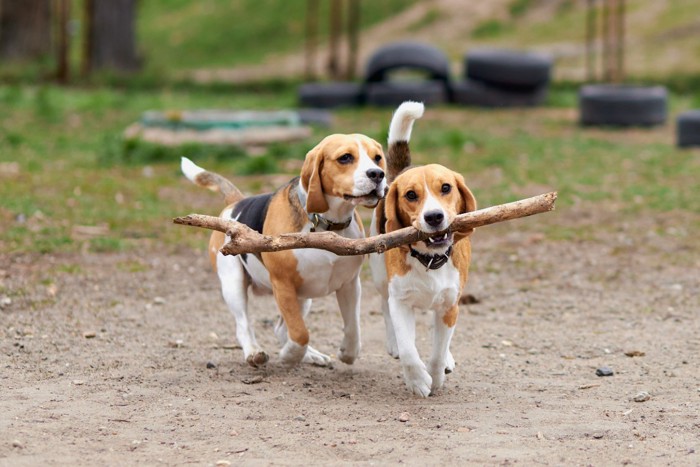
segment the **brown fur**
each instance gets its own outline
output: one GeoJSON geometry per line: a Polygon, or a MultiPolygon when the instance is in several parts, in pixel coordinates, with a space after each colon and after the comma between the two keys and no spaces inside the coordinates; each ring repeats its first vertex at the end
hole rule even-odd
{"type": "MultiPolygon", "coordinates": [[[[431,164],[424,166],[412,168],[399,175],[392,184],[385,200],[386,232],[394,231],[410,225],[418,226],[418,216],[428,195],[424,192],[427,186],[434,198],[438,199],[447,215],[448,224],[452,222],[456,215],[476,210],[476,200],[464,181],[462,175],[436,164],[431,164]],[[419,196],[416,201],[410,201],[405,197],[406,193],[412,190],[419,196]],[[453,188],[448,194],[441,193],[441,188],[444,183],[450,184],[453,188]]],[[[460,272],[461,288],[466,284],[471,252],[469,233],[455,233],[452,257],[453,263],[460,272]]],[[[406,260],[409,248],[405,246],[385,252],[385,259],[388,277],[405,275],[412,269],[406,260]]]]}

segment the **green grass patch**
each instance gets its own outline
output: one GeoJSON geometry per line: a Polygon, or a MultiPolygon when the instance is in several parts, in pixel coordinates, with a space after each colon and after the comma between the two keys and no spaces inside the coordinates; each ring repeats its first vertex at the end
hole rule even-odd
{"type": "Polygon", "coordinates": [[[471,32],[471,37],[475,39],[492,39],[500,36],[507,32],[510,28],[509,23],[496,19],[489,19],[478,24],[471,32]]]}

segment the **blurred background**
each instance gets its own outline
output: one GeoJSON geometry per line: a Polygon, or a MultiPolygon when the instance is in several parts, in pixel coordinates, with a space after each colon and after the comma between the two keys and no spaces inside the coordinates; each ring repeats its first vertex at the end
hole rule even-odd
{"type": "MultiPolygon", "coordinates": [[[[138,133],[154,118],[172,126],[186,119],[188,111],[215,109],[230,111],[280,111],[300,108],[298,89],[303,82],[361,81],[367,62],[374,52],[389,43],[405,40],[424,42],[445,53],[453,76],[461,75],[466,53],[483,47],[537,52],[550,57],[553,64],[549,93],[538,108],[486,109],[447,104],[430,107],[415,136],[419,162],[438,161],[466,173],[484,206],[556,188],[565,207],[605,202],[608,208],[636,214],[642,210],[700,212],[700,201],[692,193],[700,173],[697,150],[675,148],[675,115],[700,106],[700,4],[695,0],[489,0],[389,0],[378,2],[355,0],[0,0],[0,247],[8,252],[118,251],[145,241],[198,245],[200,235],[167,225],[169,217],[197,210],[211,215],[215,201],[183,183],[176,164],[184,154],[236,179],[249,193],[268,189],[297,173],[306,151],[330,132],[363,132],[384,142],[392,109],[369,106],[339,109],[292,125],[309,123],[293,138],[246,144],[215,141],[149,140],[138,133]],[[652,128],[597,129],[578,126],[578,86],[592,81],[663,85],[669,90],[668,120],[652,128]]],[[[585,235],[585,228],[551,225],[552,239],[585,235]]]]}

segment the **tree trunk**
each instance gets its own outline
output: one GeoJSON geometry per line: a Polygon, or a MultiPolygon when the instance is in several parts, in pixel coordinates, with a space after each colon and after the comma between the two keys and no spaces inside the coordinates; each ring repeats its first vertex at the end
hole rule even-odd
{"type": "Polygon", "coordinates": [[[40,58],[51,53],[51,29],[50,2],[46,0],[0,0],[0,57],[7,59],[18,59],[23,60],[40,58]]]}
{"type": "Polygon", "coordinates": [[[135,24],[137,0],[85,0],[90,4],[85,7],[92,15],[88,30],[90,49],[90,57],[86,62],[91,70],[103,69],[112,69],[120,71],[133,71],[138,69],[141,64],[136,49],[135,24]]]}

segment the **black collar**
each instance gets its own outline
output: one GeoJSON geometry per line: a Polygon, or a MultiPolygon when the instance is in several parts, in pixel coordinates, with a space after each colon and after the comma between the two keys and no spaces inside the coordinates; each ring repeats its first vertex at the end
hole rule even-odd
{"type": "MultiPolygon", "coordinates": [[[[317,213],[306,213],[312,225],[310,232],[323,231],[338,231],[346,229],[352,222],[353,218],[352,214],[348,220],[341,222],[334,222],[329,220],[317,213]]],[[[297,186],[297,194],[302,208],[305,210],[306,202],[306,194],[297,186]]]]}
{"type": "Polygon", "coordinates": [[[433,269],[438,269],[445,265],[448,261],[451,255],[452,251],[452,244],[445,253],[433,255],[421,253],[411,247],[410,248],[410,252],[411,256],[417,259],[422,264],[426,267],[426,270],[433,269]]]}

